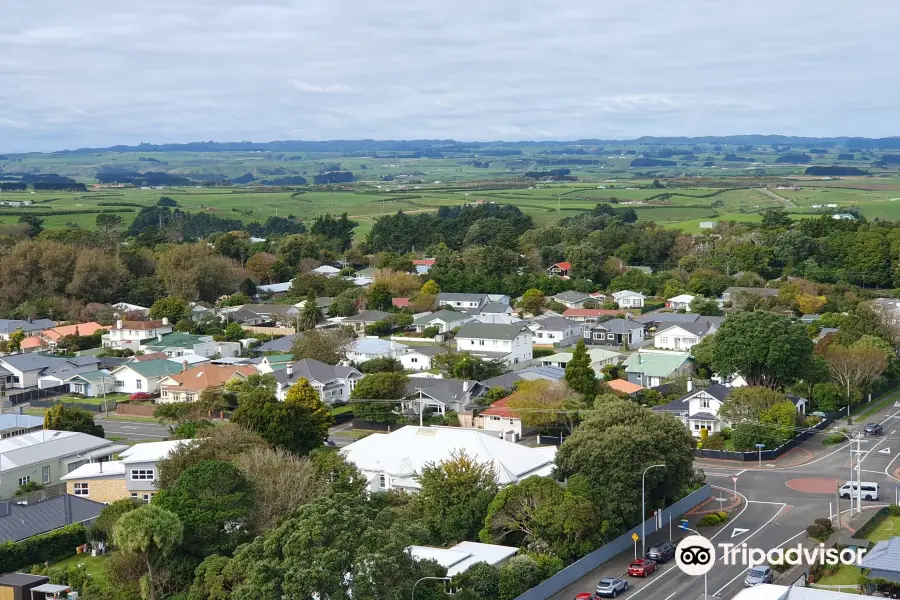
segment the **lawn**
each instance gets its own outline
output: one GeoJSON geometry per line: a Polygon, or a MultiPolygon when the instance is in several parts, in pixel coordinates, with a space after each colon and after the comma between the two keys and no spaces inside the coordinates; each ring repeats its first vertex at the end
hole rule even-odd
{"type": "MultiPolygon", "coordinates": [[[[103,406],[104,402],[104,397],[99,397],[95,398],[71,396],[67,395],[56,398],[59,402],[66,403],[77,403],[94,405],[99,406],[103,406]]],[[[112,402],[121,402],[128,399],[128,394],[107,394],[105,401],[110,402],[111,406],[112,402]]]]}
{"type": "Polygon", "coordinates": [[[352,411],[352,406],[347,405],[339,407],[333,408],[331,411],[332,416],[336,416],[338,415],[347,413],[352,411]]]}
{"type": "Polygon", "coordinates": [[[106,578],[105,565],[109,558],[109,554],[93,557],[89,554],[76,555],[50,565],[53,567],[69,567],[83,564],[93,580],[105,586],[106,578]]]}
{"type": "Polygon", "coordinates": [[[866,538],[869,540],[875,542],[884,541],[889,539],[892,537],[900,536],[900,516],[889,516],[866,538]]]}
{"type": "MultiPolygon", "coordinates": [[[[861,572],[859,567],[842,565],[835,571],[833,575],[823,577],[815,582],[820,585],[833,586],[857,586],[861,572]]],[[[855,590],[845,589],[841,589],[842,592],[849,593],[856,593],[855,590]]]]}

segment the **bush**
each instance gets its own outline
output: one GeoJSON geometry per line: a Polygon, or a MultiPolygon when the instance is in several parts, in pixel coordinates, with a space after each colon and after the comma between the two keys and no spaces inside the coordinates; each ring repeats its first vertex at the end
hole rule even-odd
{"type": "Polygon", "coordinates": [[[729,517],[727,513],[723,511],[719,511],[721,512],[716,513],[719,519],[720,523],[724,523],[728,521],[729,517]]]}
{"type": "Polygon", "coordinates": [[[827,518],[818,518],[814,520],[815,524],[820,526],[827,530],[832,530],[833,525],[831,519],[827,518]]]}
{"type": "Polygon", "coordinates": [[[725,446],[726,437],[723,433],[717,432],[710,436],[703,445],[703,449],[716,450],[723,450],[725,446]]]}
{"type": "Polygon", "coordinates": [[[144,392],[140,392],[130,395],[129,398],[131,400],[146,400],[151,399],[155,396],[153,394],[144,392]]]}
{"type": "Polygon", "coordinates": [[[888,510],[891,516],[900,516],[900,505],[892,505],[888,507],[888,510]]]}
{"type": "Polygon", "coordinates": [[[440,333],[440,328],[437,326],[429,326],[423,330],[423,337],[427,337],[432,338],[440,333]]]}
{"type": "Polygon", "coordinates": [[[11,572],[26,566],[73,555],[76,553],[76,547],[86,542],[86,530],[82,524],[72,524],[56,530],[17,542],[6,542],[0,545],[0,572],[11,572]]]}
{"type": "Polygon", "coordinates": [[[847,439],[844,435],[834,433],[830,435],[823,439],[823,445],[829,445],[838,444],[843,442],[847,439]]]}
{"type": "Polygon", "coordinates": [[[697,525],[701,527],[718,525],[720,522],[719,516],[716,514],[708,514],[701,518],[697,525]]]}
{"type": "Polygon", "coordinates": [[[809,537],[818,541],[822,542],[826,540],[830,535],[824,527],[820,525],[815,524],[807,527],[806,531],[809,537]]]}

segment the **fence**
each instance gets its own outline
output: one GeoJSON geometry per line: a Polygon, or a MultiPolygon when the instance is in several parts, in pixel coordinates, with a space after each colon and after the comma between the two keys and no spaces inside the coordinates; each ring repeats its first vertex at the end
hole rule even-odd
{"type": "Polygon", "coordinates": [[[295,329],[291,327],[272,327],[250,326],[241,326],[247,332],[255,334],[262,334],[276,336],[281,336],[290,335],[296,333],[295,329]]]}
{"type": "Polygon", "coordinates": [[[121,403],[115,406],[117,416],[130,416],[153,417],[156,406],[154,405],[148,405],[125,403],[121,403]]]}
{"type": "Polygon", "coordinates": [[[804,442],[833,424],[835,420],[841,417],[842,413],[832,413],[814,426],[805,430],[792,439],[776,449],[757,451],[734,451],[703,449],[694,449],[694,455],[698,458],[737,461],[745,462],[768,461],[776,459],[804,442]]]}
{"type": "MultiPolygon", "coordinates": [[[[631,549],[634,543],[631,534],[641,535],[641,524],[591,553],[519,596],[516,600],[544,600],[552,596],[591,572],[621,553],[631,549]]],[[[662,511],[662,521],[666,522],[679,516],[710,498],[713,492],[708,484],[662,511]]],[[[645,534],[649,535],[657,531],[656,522],[656,515],[644,523],[645,534]]]]}
{"type": "Polygon", "coordinates": [[[25,403],[28,403],[41,398],[64,395],[69,393],[69,384],[61,385],[38,389],[34,389],[7,395],[7,398],[12,406],[25,403]]]}

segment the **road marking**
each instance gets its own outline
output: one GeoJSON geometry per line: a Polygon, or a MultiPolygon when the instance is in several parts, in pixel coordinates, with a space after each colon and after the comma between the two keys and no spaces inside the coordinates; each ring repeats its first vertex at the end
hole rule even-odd
{"type": "Polygon", "coordinates": [[[744,469],[735,474],[736,477],[739,476],[747,471],[747,469],[744,469]]]}
{"type": "Polygon", "coordinates": [[[749,529],[739,528],[734,528],[733,532],[732,533],[731,538],[733,538],[743,534],[749,531],[749,529]]]}
{"type": "Polygon", "coordinates": [[[891,452],[890,448],[888,447],[879,450],[879,453],[884,454],[890,454],[891,452]]]}
{"type": "Polygon", "coordinates": [[[865,470],[863,468],[862,472],[866,473],[879,474],[879,475],[884,473],[879,471],[865,470]]]}
{"type": "Polygon", "coordinates": [[[782,502],[778,502],[758,501],[751,501],[747,500],[748,503],[763,504],[778,505],[783,507],[787,505],[786,504],[782,502]]]}

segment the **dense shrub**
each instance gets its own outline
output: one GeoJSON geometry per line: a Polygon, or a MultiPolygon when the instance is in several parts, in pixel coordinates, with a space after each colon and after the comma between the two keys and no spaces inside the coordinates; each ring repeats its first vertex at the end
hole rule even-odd
{"type": "Polygon", "coordinates": [[[56,559],[76,554],[76,547],[86,542],[86,529],[80,524],[72,524],[56,530],[29,538],[19,542],[7,542],[0,545],[0,572],[11,572],[26,566],[56,559]]]}
{"type": "Polygon", "coordinates": [[[717,514],[708,514],[701,518],[697,525],[701,527],[718,525],[721,521],[717,514]]]}

